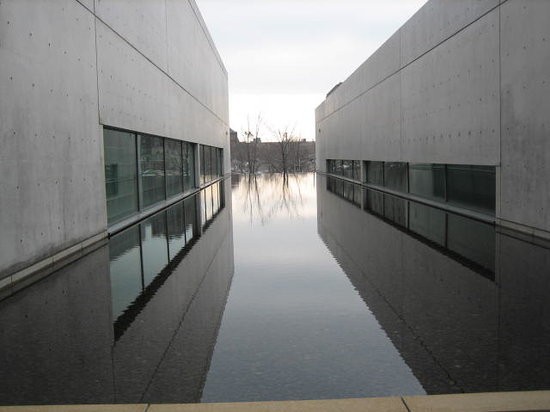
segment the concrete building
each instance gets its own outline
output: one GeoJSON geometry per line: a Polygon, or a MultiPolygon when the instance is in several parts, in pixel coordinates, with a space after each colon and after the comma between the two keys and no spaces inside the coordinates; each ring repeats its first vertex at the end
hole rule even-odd
{"type": "Polygon", "coordinates": [[[550,239],[550,145],[548,137],[548,114],[550,110],[550,27],[547,23],[550,13],[550,2],[543,0],[473,0],[445,1],[431,0],[424,6],[344,82],[332,90],[316,111],[317,169],[357,181],[381,192],[388,192],[473,216],[534,235],[550,239]]]}
{"type": "Polygon", "coordinates": [[[0,237],[0,287],[10,287],[29,274],[56,264],[69,255],[78,254],[115,232],[161,210],[217,180],[230,170],[227,73],[194,0],[173,0],[158,2],[138,2],[126,0],[8,0],[0,2],[0,172],[0,219],[2,230],[0,237]]]}

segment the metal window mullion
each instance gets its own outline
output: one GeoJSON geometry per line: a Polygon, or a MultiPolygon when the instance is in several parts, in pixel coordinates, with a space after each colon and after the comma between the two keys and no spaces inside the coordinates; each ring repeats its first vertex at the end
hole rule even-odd
{"type": "Polygon", "coordinates": [[[141,277],[142,290],[145,290],[144,269],[143,250],[142,229],[142,224],[139,224],[137,228],[138,232],[139,242],[140,257],[141,277]]]}
{"type": "Polygon", "coordinates": [[[166,148],[167,144],[166,143],[167,139],[163,138],[162,137],[163,157],[163,163],[164,183],[164,200],[168,199],[168,195],[167,184],[168,184],[167,179],[166,155],[166,148]]]}
{"type": "Polygon", "coordinates": [[[140,162],[141,156],[141,138],[139,134],[135,133],[134,135],[135,139],[134,139],[136,147],[136,153],[137,185],[138,207],[138,211],[142,210],[143,201],[142,194],[141,171],[141,166],[140,162]]]}

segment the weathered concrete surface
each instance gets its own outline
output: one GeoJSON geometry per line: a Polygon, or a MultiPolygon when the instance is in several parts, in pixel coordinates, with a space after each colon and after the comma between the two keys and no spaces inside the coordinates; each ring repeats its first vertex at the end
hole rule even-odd
{"type": "Polygon", "coordinates": [[[27,0],[19,1],[13,0],[0,3],[0,152],[0,219],[2,230],[0,237],[0,278],[103,231],[106,226],[102,139],[97,110],[98,103],[95,46],[94,17],[75,0],[57,0],[53,2],[27,0]]]}
{"type": "Polygon", "coordinates": [[[541,236],[550,236],[550,190],[546,179],[550,176],[550,144],[547,138],[550,103],[545,97],[550,91],[550,26],[544,22],[550,14],[550,4],[544,0],[486,1],[463,0],[459,2],[431,0],[421,9],[322,103],[316,110],[317,152],[317,170],[325,171],[327,158],[341,159],[489,165],[497,167],[497,217],[501,223],[541,236]]]}
{"type": "Polygon", "coordinates": [[[547,21],[550,14],[550,2],[542,0],[536,1],[508,1],[501,6],[501,33],[502,135],[501,218],[507,221],[519,223],[532,227],[550,231],[550,37],[550,26],[547,21]]]}
{"type": "Polygon", "coordinates": [[[2,230],[0,237],[0,280],[99,235],[105,235],[107,225],[104,177],[102,124],[225,148],[225,170],[230,170],[228,114],[227,74],[194,0],[174,0],[151,3],[113,0],[57,0],[53,1],[8,0],[0,2],[0,171],[0,219],[2,230]]]}

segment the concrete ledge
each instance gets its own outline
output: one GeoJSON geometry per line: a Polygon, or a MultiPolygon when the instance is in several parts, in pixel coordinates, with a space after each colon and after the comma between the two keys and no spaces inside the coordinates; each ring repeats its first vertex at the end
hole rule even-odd
{"type": "Polygon", "coordinates": [[[87,254],[104,245],[107,239],[107,232],[102,232],[42,260],[36,263],[10,275],[0,280],[0,300],[7,298],[19,290],[47,276],[87,254]]]}
{"type": "Polygon", "coordinates": [[[504,228],[519,232],[529,237],[531,241],[535,241],[539,239],[550,241],[550,232],[544,230],[521,224],[504,219],[498,218],[496,223],[504,228]]]}
{"type": "Polygon", "coordinates": [[[0,412],[90,412],[94,411],[103,412],[242,412],[336,412],[364,412],[375,411],[388,412],[443,411],[458,412],[497,411],[505,412],[534,411],[550,411],[550,391],[534,391],[530,392],[509,392],[466,394],[421,396],[353,399],[296,401],[240,403],[171,404],[157,405],[153,404],[115,405],[52,406],[14,406],[0,407],[0,412]]]}

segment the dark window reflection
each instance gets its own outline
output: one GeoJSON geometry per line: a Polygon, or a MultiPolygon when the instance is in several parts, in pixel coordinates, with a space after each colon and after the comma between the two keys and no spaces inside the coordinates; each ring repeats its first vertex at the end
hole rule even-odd
{"type": "Polygon", "coordinates": [[[144,280],[145,285],[148,285],[160,272],[168,264],[168,247],[166,233],[166,213],[163,212],[148,219],[140,225],[142,242],[142,252],[144,280]]]}
{"type": "Polygon", "coordinates": [[[384,217],[389,220],[398,225],[403,227],[407,227],[408,204],[409,202],[404,199],[389,195],[384,195],[384,217]]]}
{"type": "Polygon", "coordinates": [[[410,202],[409,223],[409,229],[413,232],[425,238],[442,246],[446,246],[446,213],[442,210],[420,204],[414,202],[410,202]]]}
{"type": "Polygon", "coordinates": [[[327,177],[327,190],[348,201],[360,206],[361,200],[357,203],[356,193],[362,193],[358,196],[363,202],[364,210],[379,217],[430,245],[446,252],[447,254],[473,269],[485,277],[494,280],[495,264],[495,231],[494,226],[419,203],[377,191],[363,188],[359,185],[344,181],[334,177],[327,177]]]}
{"type": "Polygon", "coordinates": [[[109,245],[113,316],[115,323],[115,338],[120,337],[135,318],[140,309],[163,283],[170,274],[170,263],[182,258],[200,236],[201,230],[198,222],[203,222],[203,231],[211,224],[217,214],[224,206],[223,182],[218,182],[213,185],[134,226],[111,238],[109,245]],[[198,215],[202,211],[203,219],[198,215]],[[208,207],[207,215],[203,214],[208,207]]]}
{"type": "Polygon", "coordinates": [[[142,280],[139,228],[136,226],[116,236],[111,239],[109,251],[110,259],[110,273],[112,297],[112,304],[113,318],[116,319],[133,302],[135,298],[141,291],[143,287],[142,280]]]}
{"type": "Polygon", "coordinates": [[[184,203],[181,202],[167,210],[168,245],[170,259],[174,259],[177,254],[185,247],[186,241],[186,231],[185,216],[184,203]]]}
{"type": "Polygon", "coordinates": [[[368,190],[366,190],[365,193],[366,200],[365,205],[366,210],[371,212],[376,215],[384,216],[384,195],[379,192],[368,190]]]}

